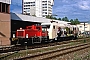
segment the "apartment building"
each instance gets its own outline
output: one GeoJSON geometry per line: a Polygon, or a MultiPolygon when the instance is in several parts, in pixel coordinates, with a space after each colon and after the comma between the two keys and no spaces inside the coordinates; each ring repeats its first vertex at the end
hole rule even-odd
{"type": "Polygon", "coordinates": [[[54,0],[23,0],[22,3],[22,12],[23,14],[32,15],[38,17],[46,17],[48,15],[52,15],[52,8],[54,4],[54,0]]]}
{"type": "Polygon", "coordinates": [[[10,39],[9,41],[10,35],[10,8],[11,0],[0,0],[0,45],[10,45],[10,39]]]}

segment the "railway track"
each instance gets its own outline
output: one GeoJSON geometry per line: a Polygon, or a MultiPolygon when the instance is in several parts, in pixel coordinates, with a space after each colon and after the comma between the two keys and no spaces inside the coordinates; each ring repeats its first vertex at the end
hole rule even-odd
{"type": "Polygon", "coordinates": [[[41,53],[34,55],[29,56],[29,55],[25,57],[14,59],[15,60],[49,60],[59,56],[67,54],[73,52],[87,48],[89,48],[90,47],[90,43],[82,43],[84,44],[72,45],[74,46],[69,46],[62,48],[61,48],[54,50],[49,51],[42,53],[41,53]]]}
{"type": "MultiPolygon", "coordinates": [[[[30,49],[40,48],[45,47],[58,45],[65,44],[72,42],[78,42],[82,40],[83,39],[79,39],[75,40],[72,41],[72,40],[67,41],[57,42],[45,44],[36,44],[31,46],[27,46],[27,48],[30,49]]],[[[13,52],[16,51],[25,50],[25,48],[26,46],[22,46],[16,45],[18,46],[12,46],[4,47],[0,48],[0,53],[2,53],[13,52]]],[[[90,38],[85,38],[88,39],[90,38]]]]}

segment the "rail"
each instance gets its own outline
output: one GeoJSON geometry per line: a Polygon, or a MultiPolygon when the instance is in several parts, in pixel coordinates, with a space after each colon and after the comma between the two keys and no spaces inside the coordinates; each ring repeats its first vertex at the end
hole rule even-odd
{"type": "MultiPolygon", "coordinates": [[[[45,44],[41,44],[37,45],[27,46],[28,49],[32,49],[45,47],[58,45],[65,44],[72,42],[76,42],[83,41],[82,39],[78,39],[76,40],[71,41],[73,40],[71,40],[67,41],[57,42],[45,44]]],[[[12,45],[10,46],[4,46],[0,47],[0,53],[2,53],[12,52],[16,51],[25,50],[25,46],[20,47],[22,46],[19,45],[15,46],[16,45],[12,45]]],[[[88,40],[90,38],[85,38],[88,40]]]]}
{"type": "Polygon", "coordinates": [[[63,55],[76,51],[90,47],[90,44],[89,46],[90,43],[83,43],[84,44],[73,45],[75,46],[70,46],[59,49],[55,50],[42,53],[30,56],[27,56],[22,58],[14,59],[15,60],[22,60],[29,59],[34,60],[32,59],[42,60],[46,60],[57,57],[58,56],[63,55]]]}

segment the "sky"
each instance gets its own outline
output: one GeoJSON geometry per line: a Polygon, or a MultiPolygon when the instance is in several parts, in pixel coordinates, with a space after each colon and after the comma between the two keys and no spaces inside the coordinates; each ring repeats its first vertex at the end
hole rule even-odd
{"type": "MultiPolygon", "coordinates": [[[[54,14],[58,16],[54,16],[58,18],[61,17],[59,18],[68,17],[69,21],[71,19],[76,19],[76,17],[79,21],[83,22],[81,21],[89,21],[90,19],[90,0],[54,0],[53,13],[54,14]]],[[[12,0],[11,3],[11,4],[10,8],[11,12],[17,13],[21,13],[22,11],[22,0],[12,0]]]]}

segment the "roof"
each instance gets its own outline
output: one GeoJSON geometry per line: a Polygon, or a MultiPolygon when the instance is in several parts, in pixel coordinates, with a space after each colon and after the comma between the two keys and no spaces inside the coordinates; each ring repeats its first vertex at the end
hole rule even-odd
{"type": "Polygon", "coordinates": [[[7,4],[11,4],[11,0],[0,0],[0,2],[6,3],[7,4]]]}
{"type": "Polygon", "coordinates": [[[43,23],[40,25],[51,25],[53,23],[43,23]]]}
{"type": "Polygon", "coordinates": [[[50,19],[43,18],[39,17],[37,17],[26,15],[21,14],[11,13],[11,20],[17,20],[24,21],[33,22],[46,23],[50,22],[50,19]]]}
{"type": "Polygon", "coordinates": [[[72,22],[70,22],[62,21],[58,20],[52,20],[55,21],[61,24],[67,24],[72,22]]]}
{"type": "Polygon", "coordinates": [[[37,17],[26,15],[14,13],[11,13],[11,20],[15,20],[24,21],[32,22],[45,23],[50,23],[51,21],[55,21],[61,24],[67,24],[71,22],[69,22],[63,21],[50,19],[39,17],[37,17]]]}
{"type": "Polygon", "coordinates": [[[54,23],[43,23],[40,25],[52,25],[50,24],[56,25],[63,28],[66,27],[65,24],[56,23],[52,22],[54,23]]]}

